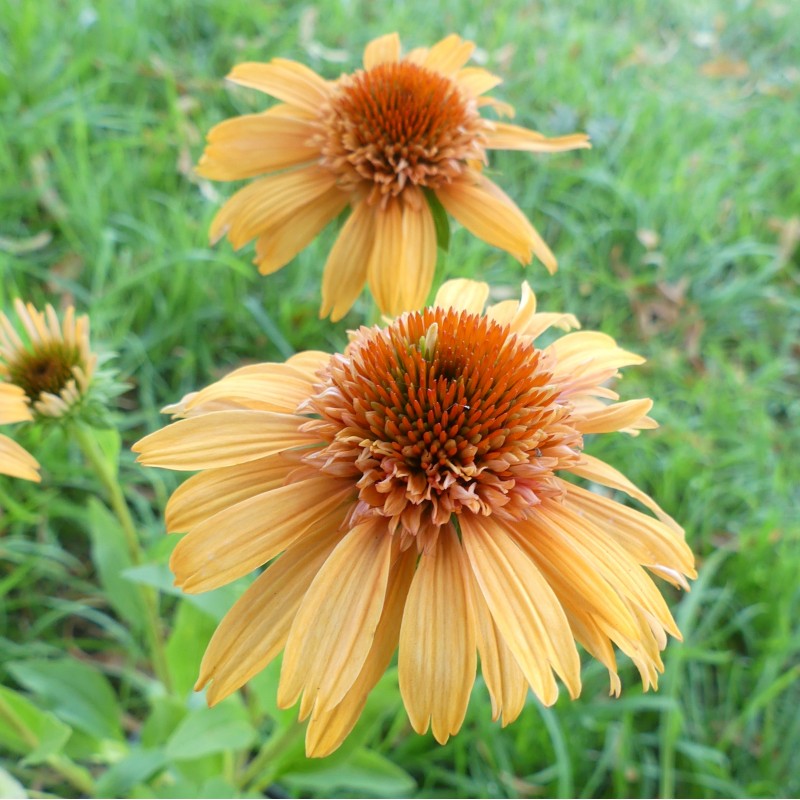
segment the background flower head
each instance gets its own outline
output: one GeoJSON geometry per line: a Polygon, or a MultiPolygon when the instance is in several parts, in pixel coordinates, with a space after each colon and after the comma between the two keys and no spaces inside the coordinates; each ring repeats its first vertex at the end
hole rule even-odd
{"type": "Polygon", "coordinates": [[[89,318],[85,314],[76,318],[72,307],[68,307],[61,322],[52,306],[48,304],[43,313],[30,304],[17,299],[14,304],[20,327],[16,327],[6,314],[0,314],[0,380],[26,397],[35,418],[61,418],[74,413],[86,402],[98,358],[89,347],[89,318]]]}
{"type": "Polygon", "coordinates": [[[343,355],[304,351],[285,362],[244,367],[168,409],[183,419],[143,439],[134,448],[145,465],[200,472],[175,491],[165,512],[168,531],[189,533],[178,543],[171,561],[177,584],[191,593],[215,588],[271,562],[222,621],[205,654],[198,683],[213,704],[236,690],[284,650],[278,701],[285,708],[301,698],[300,717],[310,717],[305,747],[310,755],[323,755],[338,747],[357,719],[369,693],[399,647],[399,686],[413,727],[443,742],[461,728],[479,656],[496,715],[506,723],[519,715],[529,686],[546,705],[556,701],[558,675],[574,698],[581,691],[577,641],[608,668],[612,693],[620,692],[613,644],[635,661],[646,687],[656,685],[667,634],[681,635],[646,569],[686,589],[686,576],[694,577],[693,558],[678,525],[618,471],[584,452],[584,435],[653,428],[648,398],[622,402],[606,384],[621,367],[643,361],[598,332],[571,333],[540,349],[535,339],[550,326],[576,327],[572,315],[537,312],[534,294],[525,284],[521,300],[502,302],[482,313],[488,286],[460,279],[443,285],[432,308],[403,315],[385,327],[359,328],[343,355]],[[571,475],[627,494],[655,513],[650,516],[576,484],[571,475]]]}
{"type": "Polygon", "coordinates": [[[429,48],[415,49],[402,58],[398,34],[389,34],[371,42],[365,50],[362,69],[328,82],[303,65],[283,59],[237,65],[228,77],[235,83],[257,89],[283,101],[266,112],[229,119],[212,129],[197,172],[216,180],[234,180],[262,176],[234,194],[215,217],[210,231],[213,242],[226,234],[235,249],[256,238],[256,259],[261,272],[268,275],[286,264],[349,205],[352,209],[324,266],[321,314],[342,318],[367,282],[381,310],[391,315],[422,306],[430,290],[437,256],[436,233],[429,195],[475,235],[528,263],[534,253],[552,272],[557,259],[513,201],[482,172],[488,150],[503,149],[555,152],[590,146],[585,135],[577,134],[549,139],[534,131],[481,116],[487,106],[510,116],[514,109],[485,94],[502,81],[482,68],[465,66],[475,47],[454,34],[429,48]]]}

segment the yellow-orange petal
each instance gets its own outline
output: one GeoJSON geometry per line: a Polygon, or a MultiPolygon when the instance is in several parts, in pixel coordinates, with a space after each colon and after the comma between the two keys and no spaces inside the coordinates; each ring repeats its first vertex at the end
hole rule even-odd
{"type": "Polygon", "coordinates": [[[641,398],[608,405],[591,412],[585,412],[578,416],[577,411],[573,416],[573,423],[576,429],[585,434],[594,433],[607,433],[616,432],[626,428],[654,428],[658,425],[646,416],[654,402],[648,398],[641,398]]]}
{"type": "Polygon", "coordinates": [[[0,424],[7,424],[25,421],[29,421],[33,419],[24,389],[14,384],[8,383],[0,383],[0,424]]]}
{"type": "Polygon", "coordinates": [[[318,379],[318,371],[330,361],[331,354],[323,351],[310,351],[301,351],[293,355],[287,359],[286,364],[301,372],[313,382],[318,379]]]}
{"type": "Polygon", "coordinates": [[[388,202],[385,209],[376,208],[374,212],[374,235],[367,271],[367,277],[370,290],[379,308],[383,313],[390,314],[389,309],[396,307],[395,289],[402,279],[404,267],[403,214],[400,201],[393,200],[388,202]]]}
{"type": "Polygon", "coordinates": [[[392,63],[397,62],[400,58],[400,53],[401,45],[399,35],[395,32],[377,38],[368,43],[365,49],[363,57],[363,64],[365,69],[369,70],[383,63],[392,63]]]}
{"type": "Polygon", "coordinates": [[[41,480],[38,472],[40,468],[37,460],[23,448],[5,435],[0,434],[0,474],[3,474],[36,482],[41,480]]]}
{"type": "Polygon", "coordinates": [[[429,724],[437,741],[443,744],[460,729],[466,712],[477,666],[475,624],[469,594],[467,564],[455,530],[449,525],[440,531],[436,546],[430,553],[423,552],[408,595],[400,632],[398,665],[400,691],[413,728],[419,733],[427,731],[429,724]]]}
{"type": "Polygon", "coordinates": [[[185,532],[206,519],[249,498],[283,485],[290,471],[296,468],[296,464],[285,459],[280,452],[271,456],[228,467],[206,470],[191,477],[178,487],[168,501],[165,511],[165,525],[168,533],[185,532]]]}
{"type": "Polygon", "coordinates": [[[222,400],[235,403],[241,407],[250,409],[293,414],[301,402],[309,397],[312,391],[311,383],[303,376],[284,364],[258,364],[236,371],[196,393],[186,403],[185,408],[187,413],[196,407],[222,400]]]}
{"type": "Polygon", "coordinates": [[[562,313],[537,312],[537,306],[535,294],[527,282],[523,282],[520,300],[508,300],[489,306],[485,314],[502,325],[509,325],[512,331],[519,335],[528,336],[534,340],[545,331],[553,326],[567,330],[580,327],[580,323],[572,314],[562,313]]]}
{"type": "Polygon", "coordinates": [[[299,426],[306,422],[305,418],[274,412],[247,410],[229,410],[215,412],[178,421],[139,440],[131,449],[140,455],[137,460],[144,465],[177,470],[197,470],[228,466],[258,459],[285,450],[309,444],[309,437],[299,432],[299,426]]]}
{"type": "Polygon", "coordinates": [[[602,461],[586,453],[582,453],[580,462],[570,468],[570,472],[586,479],[607,487],[620,491],[637,500],[655,514],[657,518],[683,536],[683,530],[672,517],[665,512],[651,497],[641,490],[619,471],[602,461]]]}
{"type": "Polygon", "coordinates": [[[353,491],[348,482],[321,476],[272,489],[239,502],[198,523],[178,543],[170,558],[170,566],[175,576],[175,583],[185,591],[195,593],[216,588],[249,573],[281,553],[315,524],[325,526],[333,520],[340,521],[345,517],[341,505],[353,491]]]}
{"type": "Polygon", "coordinates": [[[496,624],[532,689],[544,704],[552,705],[559,693],[551,670],[559,674],[573,698],[580,693],[580,661],[563,608],[539,570],[506,532],[499,522],[489,521],[472,514],[462,514],[460,518],[465,549],[478,584],[496,624]]]}
{"type": "Polygon", "coordinates": [[[503,727],[516,719],[521,712],[527,695],[528,685],[517,662],[495,624],[471,569],[471,593],[472,603],[476,621],[477,646],[481,661],[481,671],[491,698],[493,722],[502,716],[503,727]]]}
{"type": "Polygon", "coordinates": [[[199,690],[212,681],[207,694],[208,704],[214,705],[240,687],[272,661],[284,647],[291,625],[301,601],[316,574],[339,540],[338,525],[328,525],[311,531],[270,564],[227,613],[216,630],[204,654],[195,690],[199,690]]]}
{"type": "Polygon", "coordinates": [[[226,235],[234,249],[238,249],[255,237],[267,233],[284,224],[290,223],[297,215],[304,213],[319,197],[327,194],[335,186],[335,176],[316,165],[291,171],[269,175],[254,181],[238,191],[225,203],[212,221],[209,232],[210,241],[214,243],[226,235]]]}
{"type": "Polygon", "coordinates": [[[437,188],[435,193],[447,212],[472,233],[490,244],[504,249],[524,264],[530,263],[534,239],[531,225],[513,202],[505,202],[486,189],[490,181],[481,175],[477,182],[459,181],[437,188]]]}
{"type": "Polygon", "coordinates": [[[322,301],[320,311],[320,318],[329,315],[334,322],[342,318],[350,309],[366,283],[369,263],[374,241],[375,221],[375,210],[364,201],[360,201],[355,207],[345,223],[329,255],[324,268],[322,283],[322,301]]]}
{"type": "Polygon", "coordinates": [[[453,76],[455,81],[461,88],[472,96],[477,97],[481,95],[502,83],[502,79],[482,68],[478,67],[466,67],[461,69],[453,76]]]}
{"type": "Polygon", "coordinates": [[[397,648],[402,617],[407,595],[416,567],[417,552],[410,548],[398,556],[390,571],[382,614],[377,626],[373,643],[361,671],[351,687],[338,705],[331,709],[323,710],[316,703],[306,731],[306,753],[308,757],[325,757],[338,747],[350,732],[357,721],[366,703],[367,696],[387,669],[397,648]]]}
{"type": "Polygon", "coordinates": [[[315,131],[312,125],[306,120],[274,114],[263,113],[244,115],[226,120],[213,127],[208,134],[206,148],[195,170],[199,175],[214,180],[238,180],[307,163],[319,157],[319,148],[309,142],[315,131]]]}
{"type": "MultiPolygon", "coordinates": [[[[697,576],[692,552],[684,540],[682,533],[647,515],[571,483],[560,481],[561,486],[566,492],[566,505],[603,529],[620,544],[643,566],[660,565],[674,571],[679,571],[691,579],[697,576]]],[[[685,581],[671,580],[679,585],[684,585],[685,581]]]]}
{"type": "Polygon", "coordinates": [[[449,280],[442,284],[437,292],[432,305],[444,308],[452,308],[478,314],[482,312],[489,295],[489,287],[488,283],[460,278],[449,280]]]}
{"type": "Polygon", "coordinates": [[[534,227],[528,221],[510,197],[496,184],[484,177],[482,184],[485,191],[501,202],[516,210],[528,227],[528,231],[531,241],[531,247],[535,256],[540,260],[551,274],[557,270],[557,260],[547,244],[534,227]]]}
{"type": "Polygon", "coordinates": [[[256,244],[256,255],[254,262],[262,275],[271,274],[287,264],[317,236],[319,232],[340,214],[348,204],[348,196],[336,187],[332,187],[302,208],[292,220],[271,228],[268,232],[259,237],[256,244]]]}
{"type": "Polygon", "coordinates": [[[370,650],[383,607],[391,562],[392,537],[388,533],[386,520],[372,518],[350,530],[342,539],[319,571],[303,600],[293,623],[285,649],[278,692],[278,704],[282,707],[290,707],[304,693],[302,714],[316,702],[322,710],[334,708],[354,683],[370,650]]]}
{"type": "Polygon", "coordinates": [[[663,598],[655,584],[632,555],[613,538],[605,534],[605,528],[597,526],[562,503],[547,502],[536,508],[536,518],[541,524],[546,525],[568,549],[585,555],[587,562],[594,563],[596,571],[604,577],[612,589],[628,602],[632,609],[638,609],[651,615],[658,624],[676,638],[680,639],[681,635],[663,598]]]}
{"type": "Polygon", "coordinates": [[[422,65],[427,68],[448,76],[452,75],[464,66],[471,56],[475,48],[475,43],[464,40],[456,34],[451,34],[431,47],[425,56],[422,65]]]}
{"type": "Polygon", "coordinates": [[[232,82],[264,92],[276,98],[314,113],[318,112],[321,104],[328,98],[332,90],[330,83],[302,64],[289,60],[277,58],[267,63],[249,62],[237,65],[227,77],[232,82]]]}
{"type": "Polygon", "coordinates": [[[536,131],[530,130],[520,126],[501,122],[492,122],[485,133],[487,149],[522,150],[532,152],[552,153],[592,147],[586,134],[573,134],[557,137],[548,137],[536,131]]]}

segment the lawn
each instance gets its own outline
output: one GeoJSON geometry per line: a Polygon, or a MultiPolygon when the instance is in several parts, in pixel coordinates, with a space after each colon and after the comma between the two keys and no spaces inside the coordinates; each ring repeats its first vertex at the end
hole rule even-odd
{"type": "Polygon", "coordinates": [[[800,594],[800,183],[800,49],[800,8],[787,0],[523,3],[409,2],[386,7],[361,0],[301,4],[236,0],[70,0],[48,3],[0,0],[0,310],[10,311],[15,297],[90,314],[93,341],[126,386],[112,406],[121,435],[120,476],[144,555],[132,565],[120,526],[74,440],[57,427],[13,430],[44,467],[41,485],[0,477],[0,712],[0,774],[0,796],[226,797],[363,796],[791,797],[800,793],[800,628],[796,617],[800,594]],[[609,698],[606,670],[583,654],[583,695],[546,709],[530,694],[521,718],[505,729],[492,722],[488,693],[478,679],[463,729],[444,746],[412,732],[399,697],[396,668],[386,673],[347,745],[327,760],[305,760],[296,714],[275,708],[276,668],[270,667],[242,692],[209,711],[192,689],[200,658],[216,623],[248,581],[188,599],[173,587],[166,563],[174,542],[164,535],[163,511],[177,474],[138,467],[129,446],[165,422],[158,409],[245,363],[283,360],[300,349],[341,350],[349,330],[376,317],[367,292],[338,323],[318,319],[322,268],[336,232],[332,226],[283,270],[262,278],[251,263],[252,249],[208,244],[208,223],[234,188],[193,174],[208,128],[229,116],[264,109],[264,96],[223,82],[235,63],[281,56],[301,61],[330,79],[355,68],[369,39],[395,29],[406,47],[431,44],[454,30],[479,44],[475,61],[505,79],[494,94],[517,108],[517,122],[550,135],[587,131],[594,149],[546,156],[493,153],[490,170],[555,250],[561,266],[552,278],[538,262],[526,267],[453,224],[449,251],[440,253],[435,284],[458,275],[488,281],[495,301],[515,296],[523,279],[531,282],[543,310],[565,310],[648,360],[625,374],[623,397],[653,397],[659,428],[636,437],[598,437],[588,449],[626,474],[684,526],[700,572],[688,595],[661,585],[685,639],[668,643],[659,691],[643,693],[634,666],[621,655],[622,696],[609,698]],[[158,595],[170,689],[156,679],[141,625],[143,594],[158,595]]]}

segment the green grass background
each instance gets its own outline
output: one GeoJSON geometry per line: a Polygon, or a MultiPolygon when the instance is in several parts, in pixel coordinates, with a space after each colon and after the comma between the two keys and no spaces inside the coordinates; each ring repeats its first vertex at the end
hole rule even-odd
{"type": "MultiPolygon", "coordinates": [[[[356,67],[368,39],[396,29],[409,49],[455,31],[479,43],[476,61],[505,78],[495,95],[515,105],[518,122],[551,135],[581,130],[591,133],[594,150],[543,157],[510,152],[493,155],[491,169],[556,251],[561,267],[552,279],[539,264],[524,268],[454,225],[450,250],[438,266],[437,279],[471,275],[491,282],[496,299],[514,296],[523,278],[531,281],[544,310],[566,310],[649,359],[620,385],[624,397],[652,396],[660,430],[592,441],[588,449],[628,474],[685,526],[701,572],[689,596],[665,590],[686,640],[668,644],[660,692],[642,694],[633,666],[622,656],[623,697],[609,700],[604,669],[585,660],[583,696],[545,710],[531,697],[519,721],[504,730],[491,722],[487,692],[478,680],[463,730],[444,747],[409,730],[392,673],[382,682],[350,744],[329,761],[306,762],[286,714],[274,714],[274,669],[216,718],[189,691],[203,646],[232,595],[221,591],[190,602],[165,593],[162,606],[179,699],[163,697],[153,682],[136,633],[119,615],[126,579],[99,575],[102,545],[114,526],[75,447],[57,431],[19,434],[45,465],[41,487],[0,478],[0,597],[0,682],[71,732],[63,750],[94,782],[94,791],[114,796],[261,796],[407,794],[415,796],[793,796],[800,792],[800,630],[797,611],[800,592],[800,396],[800,144],[800,6],[786,0],[578,2],[325,2],[0,0],[0,308],[8,310],[16,296],[90,313],[94,341],[117,354],[115,364],[131,388],[118,400],[124,442],[121,471],[153,568],[136,579],[164,586],[167,551],[160,515],[176,476],[137,468],[126,446],[163,423],[157,409],[246,361],[282,359],[300,348],[334,349],[372,312],[366,294],[338,325],[318,320],[320,275],[335,232],[330,230],[272,278],[257,276],[250,251],[207,245],[207,224],[232,186],[198,181],[190,172],[210,126],[226,117],[266,107],[263,95],[226,86],[222,78],[236,62],[283,56],[304,62],[329,78],[356,67]],[[290,746],[257,777],[242,781],[248,759],[270,732],[283,732],[290,746]],[[209,745],[202,732],[223,729],[229,739],[209,745]]],[[[24,759],[0,730],[0,793],[75,794],[46,759],[24,759]]]]}

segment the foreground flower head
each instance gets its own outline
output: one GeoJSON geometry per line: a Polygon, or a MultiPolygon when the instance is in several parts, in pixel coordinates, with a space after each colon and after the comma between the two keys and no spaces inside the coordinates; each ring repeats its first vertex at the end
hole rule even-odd
{"type": "Polygon", "coordinates": [[[429,200],[431,195],[470,232],[528,264],[533,253],[553,272],[557,259],[512,200],[481,171],[488,150],[501,149],[553,152],[589,147],[587,136],[578,134],[549,139],[536,131],[482,117],[481,109],[489,106],[506,115],[514,114],[511,107],[485,95],[502,81],[482,68],[465,66],[475,46],[453,34],[430,48],[419,48],[401,57],[399,36],[390,33],[366,46],[362,69],[329,82],[301,64],[283,59],[237,65],[228,77],[234,83],[260,90],[283,102],[267,111],[227,120],[212,129],[197,172],[215,180],[237,180],[264,175],[239,191],[220,210],[210,228],[212,242],[226,235],[236,250],[256,238],[256,264],[264,275],[283,267],[347,207],[352,209],[327,260],[323,274],[321,315],[339,319],[348,311],[366,283],[383,313],[394,314],[423,305],[430,289],[437,257],[437,237],[429,200]]]}
{"type": "Polygon", "coordinates": [[[300,718],[309,717],[306,753],[319,757],[336,749],[357,721],[367,697],[399,647],[399,687],[414,730],[444,742],[462,726],[479,656],[496,717],[508,723],[520,715],[529,685],[545,705],[557,700],[557,675],[575,698],[581,689],[578,642],[609,669],[612,693],[620,692],[614,644],[635,662],[645,687],[656,686],[667,635],[681,636],[667,607],[646,569],[685,589],[694,561],[679,526],[619,472],[583,451],[584,435],[652,428],[650,399],[622,401],[606,384],[622,366],[643,362],[600,332],[573,332],[540,349],[535,341],[548,327],[577,327],[572,315],[537,312],[534,293],[524,284],[521,301],[500,302],[481,313],[489,291],[487,285],[459,279],[443,285],[432,308],[402,315],[386,327],[359,328],[344,353],[302,352],[285,362],[247,366],[166,409],[186,418],[144,438],[134,447],[144,465],[199,471],[173,494],[165,511],[168,532],[185,532],[170,561],[178,585],[190,593],[213,589],[270,562],[221,622],[205,653],[198,682],[212,705],[233,692],[284,651],[278,701],[283,708],[300,701],[300,718]],[[565,479],[569,475],[627,494],[654,513],[653,517],[565,479]]]}
{"type": "Polygon", "coordinates": [[[73,414],[86,402],[98,357],[89,350],[89,318],[84,315],[76,318],[72,306],[67,309],[61,322],[52,306],[48,304],[42,313],[31,304],[16,300],[15,308],[21,326],[18,330],[5,314],[0,314],[0,380],[7,393],[13,390],[15,397],[25,396],[34,418],[60,418],[73,414]]]}

